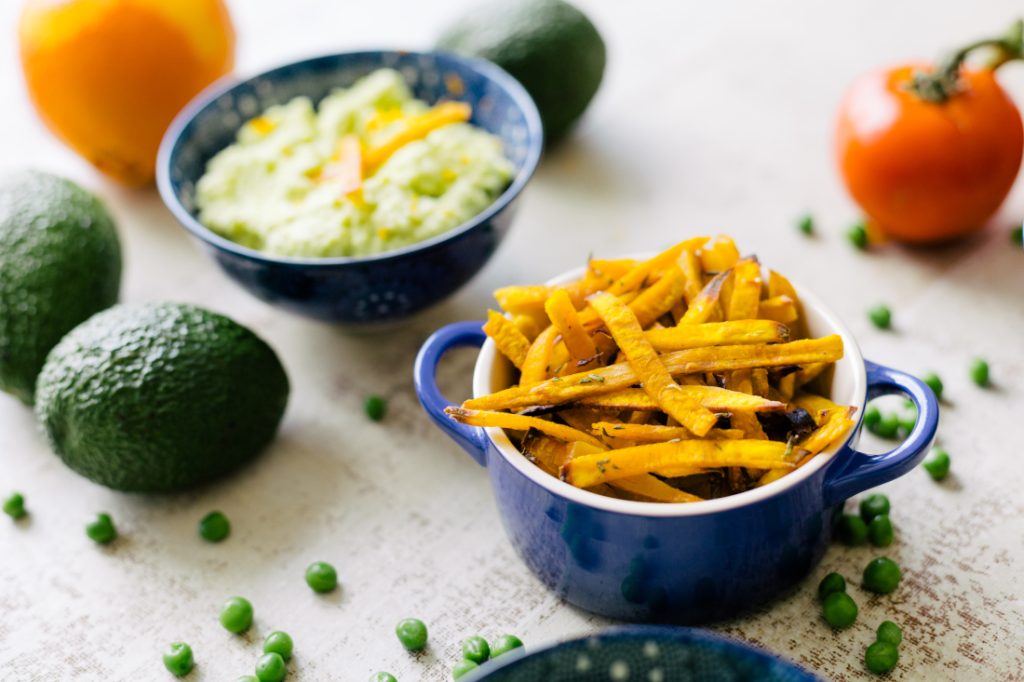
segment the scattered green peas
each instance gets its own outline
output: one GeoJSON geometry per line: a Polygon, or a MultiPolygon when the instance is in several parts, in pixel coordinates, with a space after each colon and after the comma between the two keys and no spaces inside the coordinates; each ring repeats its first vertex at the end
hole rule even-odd
{"type": "Polygon", "coordinates": [[[1024,247],[1024,224],[1011,230],[1010,234],[1011,242],[1020,247],[1024,247]]]}
{"type": "Polygon", "coordinates": [[[111,516],[106,513],[100,513],[93,522],[86,525],[86,533],[88,537],[98,544],[108,544],[117,538],[117,531],[113,524],[111,516]]]}
{"type": "Polygon", "coordinates": [[[889,643],[895,646],[899,646],[902,641],[902,630],[897,624],[889,620],[881,622],[877,630],[877,640],[889,643]]]}
{"type": "Polygon", "coordinates": [[[367,397],[364,404],[364,408],[367,415],[372,421],[380,422],[386,414],[387,408],[387,402],[383,397],[376,395],[372,395],[367,397]]]}
{"type": "Polygon", "coordinates": [[[909,434],[916,425],[918,417],[916,406],[915,406],[910,409],[909,414],[898,417],[899,429],[909,434]]]}
{"type": "Polygon", "coordinates": [[[988,363],[984,360],[980,358],[976,358],[972,362],[969,369],[970,376],[973,382],[980,387],[985,387],[989,385],[990,377],[990,371],[988,363]]]}
{"type": "Polygon", "coordinates": [[[234,682],[260,682],[256,676],[252,675],[244,675],[240,677],[234,682]]]}
{"type": "Polygon", "coordinates": [[[455,665],[452,670],[452,679],[457,680],[478,667],[478,664],[470,660],[464,659],[455,665]]]}
{"type": "Polygon", "coordinates": [[[889,642],[881,641],[877,641],[868,647],[865,653],[865,665],[872,672],[878,674],[884,674],[890,672],[897,664],[899,657],[898,648],[889,642]]]}
{"type": "Polygon", "coordinates": [[[894,591],[902,578],[898,564],[886,557],[879,557],[872,560],[866,567],[863,574],[863,586],[870,591],[880,594],[888,594],[894,591]]]}
{"type": "Polygon", "coordinates": [[[396,627],[396,634],[400,642],[407,650],[414,651],[420,651],[426,646],[428,637],[427,627],[421,620],[413,618],[407,618],[399,622],[396,627]]]}
{"type": "Polygon", "coordinates": [[[890,308],[884,304],[880,304],[870,309],[868,313],[869,318],[876,328],[881,329],[890,329],[892,314],[890,308]]]}
{"type": "Polygon", "coordinates": [[[847,238],[853,246],[859,250],[863,251],[868,248],[869,242],[866,226],[862,223],[857,223],[850,227],[846,234],[847,238]]]}
{"type": "Polygon", "coordinates": [[[935,394],[937,399],[941,400],[944,386],[942,381],[938,375],[934,373],[928,373],[921,379],[935,394]]]}
{"type": "Polygon", "coordinates": [[[278,653],[286,663],[291,659],[293,650],[293,640],[286,632],[280,631],[274,631],[267,635],[263,644],[263,653],[278,653]]]}
{"type": "Polygon", "coordinates": [[[882,416],[880,411],[876,405],[868,405],[864,412],[863,422],[866,427],[870,430],[874,428],[881,420],[882,416]]]}
{"type": "Polygon", "coordinates": [[[225,539],[229,536],[231,529],[230,522],[226,515],[219,511],[212,511],[201,519],[198,525],[198,534],[205,540],[209,542],[216,543],[225,539]]]}
{"type": "Polygon", "coordinates": [[[502,635],[495,640],[491,647],[491,659],[496,658],[501,655],[523,646],[523,642],[517,637],[513,635],[502,635]]]}
{"type": "Polygon", "coordinates": [[[24,498],[22,494],[15,492],[5,499],[2,506],[3,512],[13,519],[17,520],[23,518],[27,513],[24,504],[24,498]]]}
{"type": "Polygon", "coordinates": [[[317,593],[325,593],[333,591],[337,586],[337,573],[334,567],[328,563],[320,561],[310,564],[307,568],[305,574],[305,579],[310,588],[317,593]]]}
{"type": "Polygon", "coordinates": [[[475,635],[462,640],[462,652],[464,658],[478,664],[482,664],[488,660],[490,656],[490,647],[487,641],[483,637],[475,635]]]}
{"type": "Polygon", "coordinates": [[[820,582],[818,588],[818,599],[823,601],[829,594],[836,592],[846,592],[846,582],[842,575],[835,572],[831,572],[825,576],[820,582]]]}
{"type": "Polygon", "coordinates": [[[868,496],[861,501],[859,507],[861,516],[865,522],[869,522],[876,516],[890,513],[890,501],[885,495],[876,493],[868,496]]]}
{"type": "Polygon", "coordinates": [[[368,682],[398,682],[396,678],[391,674],[387,672],[377,672],[369,678],[368,682]]]}
{"type": "Polygon", "coordinates": [[[874,434],[882,438],[889,439],[894,439],[898,434],[900,423],[898,416],[891,413],[884,415],[878,423],[874,427],[870,429],[874,434]]]}
{"type": "Polygon", "coordinates": [[[219,618],[220,622],[224,628],[233,633],[238,634],[244,633],[251,627],[253,620],[253,606],[247,599],[235,596],[228,599],[222,607],[219,618]]]}
{"type": "Polygon", "coordinates": [[[813,236],[815,229],[814,217],[809,214],[802,215],[797,222],[797,228],[804,236],[813,236]]]}
{"type": "Polygon", "coordinates": [[[284,659],[278,653],[267,653],[258,660],[255,669],[256,676],[260,682],[282,682],[285,678],[287,671],[284,659]]]}
{"type": "Polygon", "coordinates": [[[871,519],[868,525],[868,536],[873,546],[880,547],[886,547],[892,544],[894,535],[893,527],[888,514],[881,514],[871,519]]]}
{"type": "Polygon", "coordinates": [[[845,629],[854,623],[858,614],[858,607],[851,597],[846,592],[833,592],[825,597],[822,606],[822,613],[827,623],[834,629],[845,629]]]}
{"type": "Polygon", "coordinates": [[[182,677],[188,674],[194,667],[193,651],[188,644],[180,642],[175,642],[171,644],[163,655],[163,662],[166,669],[172,674],[177,677],[182,677]]]}
{"type": "Polygon", "coordinates": [[[949,454],[943,449],[939,448],[935,448],[927,459],[923,462],[922,466],[935,481],[942,481],[949,473],[951,461],[949,454]]]}
{"type": "Polygon", "coordinates": [[[868,538],[868,532],[867,525],[862,518],[856,515],[844,514],[840,520],[838,530],[838,536],[843,543],[850,546],[857,546],[865,544],[868,538]]]}

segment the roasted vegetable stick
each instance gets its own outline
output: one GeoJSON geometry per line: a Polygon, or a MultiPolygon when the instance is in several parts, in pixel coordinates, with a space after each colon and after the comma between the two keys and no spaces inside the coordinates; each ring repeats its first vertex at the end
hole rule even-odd
{"type": "MultiPolygon", "coordinates": [[[[667,371],[673,375],[728,371],[747,368],[795,365],[816,362],[834,362],[843,356],[842,338],[835,334],[818,339],[808,339],[780,344],[767,344],[737,345],[690,349],[663,354],[659,358],[667,371]]],[[[632,386],[642,381],[628,364],[616,364],[595,370],[552,379],[533,386],[517,386],[467,401],[465,407],[476,409],[520,409],[540,405],[558,405],[605,393],[609,393],[632,386]]]]}
{"type": "Polygon", "coordinates": [[[483,326],[483,330],[489,337],[493,339],[498,350],[510,360],[518,369],[522,369],[531,345],[529,341],[512,321],[496,311],[490,310],[488,314],[488,320],[483,326]]]}
{"type": "Polygon", "coordinates": [[[618,489],[623,490],[636,496],[656,502],[671,503],[686,503],[702,501],[703,498],[673,487],[651,475],[642,475],[633,477],[623,478],[610,482],[610,485],[618,489]]]}
{"type": "Polygon", "coordinates": [[[719,311],[718,303],[723,285],[730,275],[730,271],[725,271],[712,278],[705,286],[697,297],[690,304],[679,325],[700,324],[710,321],[719,311]]]}
{"type": "MultiPolygon", "coordinates": [[[[681,384],[680,389],[698,400],[702,406],[714,412],[756,412],[781,411],[785,409],[785,403],[770,400],[757,396],[744,394],[715,386],[681,384]]],[[[610,393],[584,398],[579,404],[599,409],[616,410],[640,410],[651,411],[660,409],[658,405],[651,399],[643,389],[630,388],[610,393]]]]}
{"type": "Polygon", "coordinates": [[[649,287],[637,296],[629,305],[642,328],[646,328],[660,317],[671,310],[673,306],[682,298],[686,282],[684,274],[678,266],[672,265],[655,284],[649,287]]]}
{"type": "Polygon", "coordinates": [[[812,363],[801,368],[795,375],[794,383],[797,389],[812,381],[822,374],[829,365],[826,363],[812,363]]]}
{"type": "Polygon", "coordinates": [[[784,295],[793,300],[797,315],[797,319],[787,324],[791,327],[792,338],[797,339],[807,338],[808,334],[804,313],[795,289],[788,279],[776,271],[769,271],[768,297],[773,298],[784,295]]]}
{"type": "Polygon", "coordinates": [[[569,459],[568,446],[565,442],[544,434],[532,428],[524,438],[522,445],[523,454],[540,468],[551,475],[558,476],[561,468],[569,459]]]}
{"type": "Polygon", "coordinates": [[[520,387],[527,387],[545,381],[549,375],[548,371],[557,331],[552,325],[539,334],[532,344],[521,368],[520,387]]]}
{"type": "Polygon", "coordinates": [[[791,297],[787,295],[781,295],[760,301],[757,318],[773,320],[786,324],[795,322],[799,317],[795,303],[791,297]]]}
{"type": "Polygon", "coordinates": [[[786,444],[772,441],[746,440],[688,440],[639,446],[586,455],[571,460],[563,467],[562,478],[573,485],[587,487],[641,474],[673,469],[682,466],[703,468],[736,466],[762,468],[793,468],[794,464],[785,460],[786,444]]]}
{"type": "Polygon", "coordinates": [[[549,297],[545,304],[545,310],[553,325],[557,328],[571,360],[578,365],[593,360],[597,354],[597,350],[593,340],[584,329],[568,294],[565,290],[558,290],[549,297]]]}
{"type": "MultiPolygon", "coordinates": [[[[610,422],[593,422],[591,429],[595,434],[614,439],[633,441],[639,443],[648,443],[665,442],[676,439],[688,440],[696,437],[684,427],[678,426],[667,426],[652,424],[641,424],[610,422]]],[[[706,438],[721,439],[743,439],[743,432],[737,429],[713,429],[706,434],[706,438]]]]}
{"type": "Polygon", "coordinates": [[[739,259],[739,253],[734,241],[726,235],[719,235],[708,243],[704,245],[699,254],[703,268],[706,272],[713,273],[723,272],[733,267],[739,259]]]}
{"type": "Polygon", "coordinates": [[[539,334],[542,328],[540,324],[535,320],[533,316],[524,314],[513,315],[512,321],[524,336],[525,336],[531,344],[539,334]]]}
{"type": "Polygon", "coordinates": [[[802,393],[795,397],[793,401],[795,405],[807,411],[815,422],[820,426],[824,423],[831,414],[837,411],[846,410],[846,406],[840,406],[824,397],[812,394],[802,393]]]}
{"type": "Polygon", "coordinates": [[[684,298],[687,305],[690,305],[699,295],[703,287],[702,276],[702,271],[700,261],[694,250],[684,250],[681,255],[678,262],[681,269],[684,274],[686,282],[684,290],[684,298]]]}
{"type": "Polygon", "coordinates": [[[487,427],[497,427],[525,431],[533,428],[549,436],[566,442],[581,441],[603,449],[604,445],[600,441],[589,434],[565,425],[539,418],[521,415],[499,412],[469,410],[458,407],[448,407],[445,411],[452,419],[468,425],[487,427]]]}
{"type": "Polygon", "coordinates": [[[651,258],[638,264],[615,282],[607,289],[608,293],[617,296],[642,288],[643,284],[652,273],[662,270],[676,262],[684,250],[695,250],[699,248],[708,240],[704,236],[684,241],[671,247],[651,258]]]}
{"type": "Polygon", "coordinates": [[[712,322],[700,324],[690,324],[669,328],[645,331],[645,337],[657,351],[661,352],[720,345],[785,342],[788,338],[788,329],[782,324],[767,320],[742,320],[744,321],[712,322]]]}
{"type": "Polygon", "coordinates": [[[830,412],[824,424],[809,434],[798,443],[798,447],[811,455],[816,455],[846,435],[854,425],[854,421],[851,417],[854,408],[843,408],[830,412]]]}
{"type": "Polygon", "coordinates": [[[621,352],[625,354],[630,365],[650,397],[658,403],[667,414],[676,419],[698,436],[704,436],[715,424],[718,418],[693,398],[683,393],[661,361],[653,347],[645,339],[643,330],[632,311],[612,294],[601,294],[590,299],[590,304],[607,326],[621,352]]]}
{"type": "Polygon", "coordinates": [[[726,320],[752,320],[758,317],[760,298],[762,289],[761,268],[757,260],[753,258],[745,258],[736,264],[733,269],[733,287],[726,316],[726,320]]]}

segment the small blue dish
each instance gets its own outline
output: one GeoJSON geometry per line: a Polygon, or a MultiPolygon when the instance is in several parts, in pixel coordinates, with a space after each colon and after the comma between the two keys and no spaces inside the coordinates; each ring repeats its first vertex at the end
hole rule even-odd
{"type": "Polygon", "coordinates": [[[472,278],[486,264],[509,229],[520,194],[537,167],[543,145],[540,118],[531,98],[516,80],[492,63],[449,54],[378,50],[328,55],[289,63],[240,82],[217,83],[199,95],[178,115],[164,136],[157,164],[157,183],[164,202],[179,222],[199,239],[226,273],[259,298],[302,315],[352,327],[371,327],[397,322],[443,300],[472,278]],[[473,107],[472,123],[502,138],[505,153],[517,170],[511,185],[486,210],[451,231],[415,245],[368,257],[296,258],[277,257],[248,248],[215,234],[198,221],[194,198],[195,186],[211,157],[234,141],[239,126],[268,107],[304,94],[317,102],[334,89],[347,86],[378,68],[393,68],[403,74],[415,96],[432,104],[443,98],[468,102],[473,107]]]}
{"type": "Polygon", "coordinates": [[[559,643],[534,651],[515,650],[489,662],[461,679],[465,682],[620,682],[631,680],[649,682],[821,682],[820,678],[788,661],[742,642],[706,631],[686,628],[649,626],[634,626],[610,629],[594,636],[559,643]]]}

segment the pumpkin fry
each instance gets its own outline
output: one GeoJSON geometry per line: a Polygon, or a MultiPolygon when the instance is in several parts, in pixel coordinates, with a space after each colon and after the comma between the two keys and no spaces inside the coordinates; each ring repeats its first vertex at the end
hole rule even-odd
{"type": "Polygon", "coordinates": [[[678,262],[679,266],[685,276],[684,298],[687,305],[691,305],[694,300],[699,296],[703,288],[701,264],[695,250],[686,249],[682,253],[678,262]]]}
{"type": "Polygon", "coordinates": [[[686,283],[685,275],[678,266],[672,265],[656,283],[645,290],[632,301],[629,306],[643,329],[672,309],[673,305],[682,298],[686,283]]]}
{"type": "Polygon", "coordinates": [[[579,366],[584,365],[595,358],[597,351],[594,342],[583,328],[576,310],[566,290],[557,290],[547,300],[545,304],[545,310],[553,325],[561,336],[571,360],[579,366]]]}
{"type": "Polygon", "coordinates": [[[444,412],[451,418],[464,424],[483,427],[497,427],[515,430],[528,430],[532,428],[554,438],[567,442],[580,441],[603,448],[602,443],[591,435],[568,426],[543,419],[522,415],[499,412],[469,410],[458,407],[447,407],[444,412]]]}
{"type": "Polygon", "coordinates": [[[590,304],[607,326],[615,341],[633,369],[647,394],[660,405],[664,411],[699,436],[703,436],[713,427],[717,420],[714,414],[702,406],[695,399],[684,394],[660,360],[655,349],[646,341],[642,328],[633,312],[612,294],[603,294],[590,299],[590,304]]]}
{"type": "MultiPolygon", "coordinates": [[[[715,386],[681,384],[679,389],[697,399],[702,406],[714,412],[764,412],[785,410],[785,403],[769,400],[759,396],[747,395],[715,386]]],[[[618,391],[584,398],[580,400],[579,404],[599,409],[614,410],[633,410],[652,411],[660,409],[643,389],[628,388],[618,391]]]]}
{"type": "Polygon", "coordinates": [[[553,327],[548,327],[536,337],[529,350],[521,368],[520,387],[527,387],[545,381],[549,375],[549,366],[555,339],[558,331],[553,327]]]}
{"type": "Polygon", "coordinates": [[[794,299],[787,295],[780,295],[760,301],[759,306],[758,317],[762,319],[774,320],[781,323],[788,324],[795,322],[799,317],[794,299]]]}
{"type": "Polygon", "coordinates": [[[497,349],[511,361],[518,369],[522,369],[531,345],[527,339],[513,322],[498,312],[491,310],[488,313],[488,321],[483,325],[483,330],[495,343],[497,349]]]}
{"type": "Polygon", "coordinates": [[[699,324],[690,324],[670,328],[649,330],[645,332],[645,337],[657,351],[661,352],[720,345],[785,342],[789,336],[788,329],[782,324],[768,320],[744,320],[725,322],[710,322],[699,324]]]}
{"type": "Polygon", "coordinates": [[[745,258],[733,267],[733,287],[726,316],[727,320],[751,320],[758,317],[759,305],[762,285],[760,264],[753,258],[745,258]]]}
{"type": "Polygon", "coordinates": [[[689,306],[679,325],[701,324],[712,320],[713,316],[717,314],[719,310],[718,303],[723,285],[730,275],[730,271],[724,271],[712,278],[705,286],[700,293],[689,306]]]}
{"type": "Polygon", "coordinates": [[[562,469],[562,479],[578,487],[588,487],[602,483],[681,466],[689,466],[703,468],[735,466],[761,468],[794,468],[794,464],[785,460],[786,444],[773,441],[747,440],[685,440],[676,442],[661,443],[607,451],[578,457],[567,462],[562,469]]]}
{"type": "MultiPolygon", "coordinates": [[[[687,428],[679,426],[666,426],[654,424],[639,424],[608,422],[594,422],[591,428],[592,432],[603,437],[640,443],[648,443],[665,442],[676,439],[688,440],[696,438],[687,428]]],[[[713,429],[706,434],[706,438],[729,439],[743,439],[744,433],[737,429],[713,429]]]]}

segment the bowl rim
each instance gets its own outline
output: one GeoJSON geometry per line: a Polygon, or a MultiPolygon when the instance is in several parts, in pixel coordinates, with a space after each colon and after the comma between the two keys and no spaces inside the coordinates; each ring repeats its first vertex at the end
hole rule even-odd
{"type": "MultiPolygon", "coordinates": [[[[831,332],[841,336],[844,346],[844,355],[841,361],[849,361],[852,377],[852,389],[847,399],[839,403],[857,407],[856,423],[843,440],[832,445],[799,469],[763,486],[724,497],[682,504],[672,504],[616,499],[578,488],[546,473],[526,458],[512,443],[501,427],[483,427],[491,444],[510,465],[531,481],[553,494],[578,504],[605,511],[635,516],[658,517],[680,517],[699,516],[733,510],[758,503],[782,493],[809,479],[817,472],[829,465],[859,431],[867,398],[867,384],[866,369],[862,353],[852,333],[836,314],[805,288],[791,280],[804,308],[810,308],[825,321],[831,332]]],[[[480,350],[474,369],[472,380],[473,397],[489,394],[492,373],[499,358],[493,339],[487,338],[480,350]]],[[[563,283],[582,276],[586,266],[579,266],[548,280],[547,285],[563,283]]],[[[648,258],[653,254],[625,256],[640,259],[648,258]]]]}
{"type": "Polygon", "coordinates": [[[518,80],[493,62],[439,50],[406,50],[394,48],[380,48],[324,53],[282,63],[241,78],[233,74],[222,77],[202,90],[180,110],[164,133],[157,155],[156,182],[162,201],[178,222],[197,238],[217,248],[248,259],[287,266],[326,267],[374,263],[401,258],[417,252],[428,250],[472,230],[489,221],[508,206],[523,190],[536,171],[544,148],[543,129],[539,113],[532,98],[518,80]],[[254,80],[277,74],[297,66],[338,59],[339,57],[384,56],[389,54],[403,56],[440,56],[476,71],[505,90],[523,113],[531,142],[522,166],[508,187],[483,210],[468,220],[434,237],[393,250],[367,256],[297,257],[276,256],[244,246],[218,234],[204,225],[187,210],[171,187],[170,175],[171,159],[185,130],[198,114],[212,105],[218,98],[254,80]]]}

